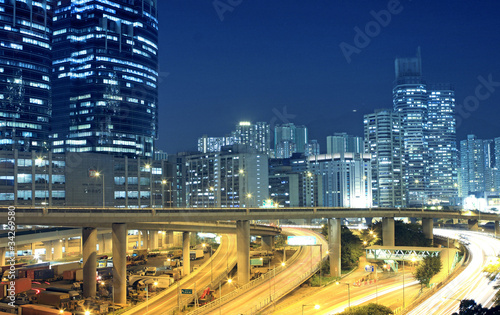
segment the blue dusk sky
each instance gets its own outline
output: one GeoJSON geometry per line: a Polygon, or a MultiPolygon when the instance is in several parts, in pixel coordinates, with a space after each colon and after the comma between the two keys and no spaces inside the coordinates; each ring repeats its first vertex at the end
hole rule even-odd
{"type": "Polygon", "coordinates": [[[338,131],[363,136],[363,115],[380,108],[391,108],[395,57],[415,57],[417,46],[421,47],[423,75],[427,83],[450,83],[455,87],[458,120],[457,141],[472,132],[482,139],[500,137],[500,1],[433,1],[429,0],[375,1],[313,0],[309,1],[219,0],[159,0],[160,45],[159,122],[158,148],[171,153],[196,149],[197,138],[203,135],[223,136],[233,130],[240,120],[265,121],[274,124],[289,122],[309,127],[309,139],[317,139],[325,152],[326,137],[338,131]]]}

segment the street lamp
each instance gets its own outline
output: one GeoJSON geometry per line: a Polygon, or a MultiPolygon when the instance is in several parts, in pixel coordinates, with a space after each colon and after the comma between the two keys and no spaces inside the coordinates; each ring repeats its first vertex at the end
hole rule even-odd
{"type": "Polygon", "coordinates": [[[337,280],[336,285],[343,284],[348,286],[348,307],[350,310],[351,305],[350,307],[350,283],[346,283],[338,282],[337,280]]]}
{"type": "Polygon", "coordinates": [[[311,304],[306,304],[304,305],[303,303],[302,308],[302,315],[304,314],[304,307],[309,306],[314,306],[314,309],[318,310],[319,308],[320,310],[320,305],[316,304],[315,305],[311,304]]]}
{"type": "Polygon", "coordinates": [[[95,177],[99,177],[102,176],[102,206],[104,209],[105,205],[105,194],[104,177],[104,173],[98,172],[96,172],[95,175],[95,177]]]}

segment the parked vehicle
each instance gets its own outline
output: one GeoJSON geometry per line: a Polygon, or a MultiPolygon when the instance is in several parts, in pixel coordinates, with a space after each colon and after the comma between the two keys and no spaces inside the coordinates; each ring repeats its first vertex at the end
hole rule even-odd
{"type": "Polygon", "coordinates": [[[204,254],[203,250],[191,250],[190,253],[190,260],[196,260],[200,258],[204,258],[204,254]]]}

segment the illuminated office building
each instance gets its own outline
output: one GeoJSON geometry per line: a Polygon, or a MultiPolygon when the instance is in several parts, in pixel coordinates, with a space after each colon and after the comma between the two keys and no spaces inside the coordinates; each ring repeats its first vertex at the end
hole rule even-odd
{"type": "Polygon", "coordinates": [[[80,1],[62,0],[54,3],[53,36],[53,152],[103,152],[131,156],[153,157],[155,140],[157,136],[158,90],[158,45],[157,0],[126,1],[122,0],[96,1],[80,1]]]}
{"type": "Polygon", "coordinates": [[[0,67],[0,150],[37,151],[48,151],[49,127],[51,112],[51,72],[52,68],[51,57],[51,36],[52,16],[51,9],[52,1],[0,1],[0,44],[1,48],[0,67]]]}
{"type": "Polygon", "coordinates": [[[407,194],[407,202],[408,206],[420,206],[427,202],[425,190],[429,183],[429,179],[427,174],[428,152],[428,145],[426,137],[428,102],[428,98],[427,87],[423,80],[422,75],[421,59],[419,50],[416,57],[406,58],[396,58],[395,63],[396,82],[393,91],[393,99],[394,111],[400,115],[402,121],[404,154],[406,164],[404,177],[407,194]]]}

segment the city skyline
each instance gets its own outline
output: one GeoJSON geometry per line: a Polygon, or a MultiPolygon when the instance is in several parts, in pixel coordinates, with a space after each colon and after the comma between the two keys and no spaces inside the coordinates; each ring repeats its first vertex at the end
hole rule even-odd
{"type": "Polygon", "coordinates": [[[352,54],[349,63],[339,45],[343,43],[354,45],[355,28],[363,29],[371,22],[376,20],[371,11],[375,14],[387,9],[391,1],[373,4],[368,2],[333,4],[322,1],[316,6],[305,6],[292,0],[285,6],[260,1],[244,2],[223,13],[222,21],[212,2],[200,3],[191,1],[175,2],[159,3],[160,26],[159,103],[159,139],[157,147],[171,153],[196,149],[196,139],[203,134],[223,135],[239,121],[245,120],[281,124],[283,116],[295,125],[307,125],[311,139],[318,139],[321,148],[326,148],[326,137],[338,131],[359,136],[363,134],[363,116],[375,110],[392,106],[391,91],[394,80],[394,58],[414,56],[417,46],[421,46],[424,78],[434,82],[451,83],[455,90],[458,118],[457,140],[465,139],[467,134],[473,133],[482,138],[496,138],[494,117],[498,110],[494,105],[499,101],[497,71],[499,62],[495,55],[496,50],[494,13],[500,5],[491,2],[483,6],[448,1],[437,3],[399,1],[398,14],[392,14],[388,26],[381,26],[378,34],[370,38],[367,46],[352,54]],[[480,85],[482,95],[477,106],[475,93],[480,85]],[[464,99],[471,103],[464,107],[464,99]],[[490,80],[490,86],[483,85],[490,80]]]}

